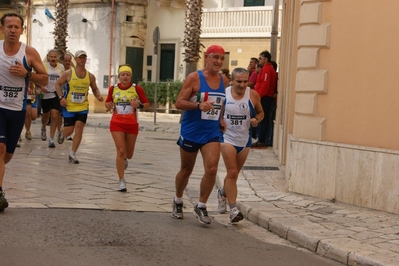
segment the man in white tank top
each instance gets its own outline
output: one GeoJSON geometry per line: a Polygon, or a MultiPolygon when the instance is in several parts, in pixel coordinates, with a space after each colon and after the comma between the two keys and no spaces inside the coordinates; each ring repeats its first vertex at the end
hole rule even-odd
{"type": "Polygon", "coordinates": [[[64,71],[64,66],[58,62],[59,58],[58,50],[53,49],[48,52],[47,57],[47,62],[44,63],[49,77],[49,81],[47,86],[39,86],[43,96],[41,100],[41,105],[43,112],[41,119],[42,124],[41,133],[41,138],[44,142],[47,138],[46,131],[46,124],[50,118],[50,136],[48,144],[48,148],[55,148],[54,139],[56,128],[58,123],[60,106],[60,101],[57,96],[55,88],[55,84],[58,79],[64,71]]]}
{"type": "Polygon", "coordinates": [[[19,15],[15,13],[6,13],[0,19],[0,29],[4,36],[4,40],[0,41],[0,212],[4,211],[4,209],[8,207],[8,203],[3,192],[2,185],[5,173],[5,166],[11,159],[13,155],[25,121],[27,94],[29,80],[36,84],[45,86],[48,81],[48,76],[38,53],[37,50],[20,42],[19,40],[20,36],[23,32],[24,19],[19,15]]]}
{"type": "Polygon", "coordinates": [[[242,213],[238,210],[236,202],[237,194],[237,187],[236,183],[241,169],[245,162],[250,150],[252,140],[251,135],[250,126],[256,127],[260,121],[264,118],[264,114],[261,103],[259,94],[254,90],[250,89],[248,85],[249,74],[247,70],[243,68],[235,68],[232,73],[232,85],[226,89],[225,107],[223,119],[225,120],[226,128],[220,140],[221,144],[221,150],[227,173],[225,178],[223,187],[219,189],[217,193],[218,199],[218,209],[219,213],[226,213],[226,200],[228,201],[230,209],[230,223],[236,223],[243,219],[242,213]]]}

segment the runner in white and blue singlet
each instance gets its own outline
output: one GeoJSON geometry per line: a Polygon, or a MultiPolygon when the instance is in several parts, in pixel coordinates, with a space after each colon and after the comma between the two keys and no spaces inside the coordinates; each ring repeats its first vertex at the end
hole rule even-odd
{"type": "Polygon", "coordinates": [[[230,209],[230,223],[236,223],[243,219],[242,213],[238,210],[236,202],[237,194],[237,187],[236,183],[241,169],[245,162],[251,146],[251,133],[250,126],[256,127],[263,118],[264,114],[261,103],[260,97],[256,91],[249,89],[248,84],[249,74],[247,70],[243,68],[235,68],[232,73],[232,86],[226,89],[226,94],[224,114],[224,118],[226,127],[225,131],[221,136],[221,150],[227,173],[225,178],[223,187],[219,189],[217,194],[218,202],[218,209],[219,213],[226,213],[227,199],[230,209]]]}
{"type": "Polygon", "coordinates": [[[4,36],[4,40],[0,42],[0,213],[9,206],[2,188],[2,184],[5,172],[5,166],[12,158],[22,130],[25,120],[28,83],[30,79],[34,84],[46,85],[48,76],[38,53],[35,49],[20,42],[19,39],[24,30],[24,20],[19,14],[13,13],[6,13],[0,19],[0,29],[4,36]]]}

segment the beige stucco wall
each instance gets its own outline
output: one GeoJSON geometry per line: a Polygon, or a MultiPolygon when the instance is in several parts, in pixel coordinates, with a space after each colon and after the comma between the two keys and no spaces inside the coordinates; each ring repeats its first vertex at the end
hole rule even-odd
{"type": "Polygon", "coordinates": [[[300,193],[399,214],[399,186],[397,180],[399,173],[397,166],[399,159],[399,143],[395,139],[399,129],[395,119],[399,110],[396,100],[399,96],[396,86],[399,82],[397,73],[398,63],[396,59],[398,37],[389,33],[394,32],[398,19],[394,12],[399,9],[399,2],[394,0],[381,2],[369,0],[342,1],[338,0],[300,0],[296,1],[285,1],[285,20],[292,23],[285,23],[282,42],[289,45],[282,45],[282,64],[287,64],[282,70],[280,87],[283,94],[279,111],[281,115],[279,140],[283,145],[279,145],[282,161],[286,158],[286,174],[289,190],[300,193]]]}
{"type": "Polygon", "coordinates": [[[399,20],[397,13],[399,9],[399,1],[392,0],[383,2],[370,0],[344,1],[334,1],[323,3],[323,19],[331,23],[330,49],[320,49],[320,68],[328,70],[328,94],[320,95],[318,101],[318,115],[326,118],[325,140],[335,142],[390,149],[399,150],[399,141],[396,141],[399,134],[399,123],[395,123],[399,112],[399,91],[397,87],[399,83],[399,62],[396,57],[399,52],[399,36],[395,34],[399,20]],[[356,9],[356,16],[352,13],[356,9]]]}

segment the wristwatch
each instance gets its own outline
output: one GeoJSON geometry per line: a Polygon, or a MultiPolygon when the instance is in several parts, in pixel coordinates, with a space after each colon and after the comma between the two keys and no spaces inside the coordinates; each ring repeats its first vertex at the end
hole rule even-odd
{"type": "Polygon", "coordinates": [[[65,97],[63,96],[58,96],[59,100],[60,100],[65,97]]]}
{"type": "Polygon", "coordinates": [[[29,79],[31,76],[32,72],[30,71],[28,71],[25,77],[27,79],[29,79]]]}

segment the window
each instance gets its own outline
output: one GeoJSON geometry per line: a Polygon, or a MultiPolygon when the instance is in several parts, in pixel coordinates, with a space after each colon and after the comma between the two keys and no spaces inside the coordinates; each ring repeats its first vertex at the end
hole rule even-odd
{"type": "Polygon", "coordinates": [[[253,6],[264,6],[265,4],[265,0],[244,0],[244,7],[253,6]]]}
{"type": "Polygon", "coordinates": [[[152,56],[151,55],[147,55],[147,63],[146,61],[147,66],[152,66],[152,56]]]}

